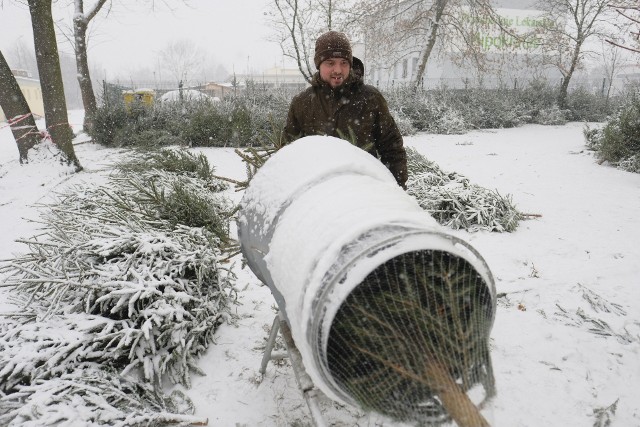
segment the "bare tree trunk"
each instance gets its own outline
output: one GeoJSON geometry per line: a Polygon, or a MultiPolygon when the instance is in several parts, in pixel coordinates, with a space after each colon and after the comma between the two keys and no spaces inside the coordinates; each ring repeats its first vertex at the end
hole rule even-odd
{"type": "Polygon", "coordinates": [[[97,109],[97,103],[91,80],[88,61],[86,35],[89,22],[104,4],[107,0],[100,0],[88,16],[84,15],[84,9],[83,0],[75,0],[74,35],[74,47],[76,60],[77,76],[81,92],[85,113],[83,125],[85,132],[90,132],[93,126],[93,122],[97,109]]]}
{"type": "Polygon", "coordinates": [[[330,30],[351,32],[358,29],[359,22],[363,15],[356,6],[358,2],[351,0],[340,2],[332,0],[318,0],[314,1],[302,0],[271,0],[272,10],[269,14],[277,34],[276,41],[280,44],[283,55],[296,61],[297,66],[306,81],[310,83],[317,70],[313,62],[315,37],[324,32],[330,30]]]}
{"type": "Polygon", "coordinates": [[[32,24],[38,69],[41,83],[47,130],[54,144],[59,148],[66,158],[66,163],[74,165],[77,172],[83,169],[75,154],[72,142],[73,133],[68,121],[67,108],[64,93],[64,89],[51,8],[52,0],[28,0],[32,24]]]}
{"type": "Polygon", "coordinates": [[[459,427],[489,427],[489,423],[451,375],[444,363],[432,356],[430,362],[426,365],[425,376],[428,380],[428,382],[436,392],[444,407],[459,427]]]}
{"type": "Polygon", "coordinates": [[[0,52],[0,91],[3,95],[0,98],[0,106],[3,110],[8,120],[19,151],[19,159],[20,163],[28,163],[28,150],[35,146],[39,141],[37,127],[29,106],[12,72],[1,51],[0,52]]]}
{"type": "Polygon", "coordinates": [[[570,66],[566,73],[564,74],[561,82],[560,89],[558,97],[558,105],[560,109],[566,109],[567,107],[568,88],[573,74],[578,65],[582,42],[577,40],[572,57],[570,66]]]}
{"type": "Polygon", "coordinates": [[[426,70],[428,61],[433,50],[433,48],[437,39],[437,34],[442,17],[443,14],[449,0],[437,0],[435,4],[435,13],[431,25],[430,34],[422,55],[417,73],[416,72],[415,89],[419,88],[421,82],[426,70]]]}
{"type": "Polygon", "coordinates": [[[563,109],[567,107],[568,90],[573,74],[583,60],[582,46],[590,37],[604,37],[612,31],[612,24],[615,12],[611,0],[540,0],[539,9],[545,12],[540,18],[550,23],[539,28],[546,54],[549,58],[543,63],[553,65],[562,73],[562,79],[557,100],[559,108],[563,109]]]}
{"type": "MultiPolygon", "coordinates": [[[[314,72],[310,67],[306,53],[304,38],[305,29],[302,23],[302,18],[300,15],[300,11],[297,0],[285,0],[283,5],[280,0],[275,0],[275,5],[292,42],[293,55],[288,55],[294,58],[300,71],[307,83],[311,83],[314,72]],[[285,11],[288,7],[292,9],[291,23],[287,19],[287,15],[285,11]],[[299,30],[300,36],[296,35],[299,30]]],[[[285,53],[285,49],[283,46],[283,53],[285,53]]]]}

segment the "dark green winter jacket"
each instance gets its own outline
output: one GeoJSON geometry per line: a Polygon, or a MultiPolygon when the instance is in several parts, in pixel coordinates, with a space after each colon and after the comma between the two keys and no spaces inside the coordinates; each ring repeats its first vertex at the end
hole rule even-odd
{"type": "Polygon", "coordinates": [[[402,137],[382,95],[375,87],[365,84],[351,73],[343,85],[333,89],[321,79],[317,71],[312,79],[312,85],[292,99],[285,128],[285,138],[290,142],[301,137],[313,135],[327,135],[349,140],[377,157],[392,173],[399,185],[404,188],[407,178],[407,161],[402,137]]]}

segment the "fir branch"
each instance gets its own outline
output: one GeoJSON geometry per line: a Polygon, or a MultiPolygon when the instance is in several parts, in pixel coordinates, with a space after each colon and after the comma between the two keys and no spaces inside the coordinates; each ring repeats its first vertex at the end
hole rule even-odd
{"type": "Polygon", "coordinates": [[[20,386],[18,392],[0,398],[0,425],[14,424],[27,427],[56,426],[63,420],[68,425],[127,426],[161,426],[169,424],[184,425],[207,423],[204,419],[187,414],[178,412],[188,398],[181,393],[174,393],[169,396],[163,395],[149,385],[137,382],[119,375],[111,370],[88,366],[62,373],[59,377],[35,381],[32,385],[20,386]]]}
{"type": "Polygon", "coordinates": [[[23,276],[11,276],[18,290],[26,292],[49,308],[45,315],[58,311],[63,307],[88,307],[89,313],[115,320],[125,320],[118,340],[112,338],[103,351],[120,350],[108,356],[118,360],[125,360],[128,366],[143,366],[146,379],[154,382],[166,374],[175,382],[188,384],[190,365],[196,356],[206,349],[214,331],[220,323],[228,318],[232,276],[216,265],[222,254],[208,245],[210,241],[200,229],[179,228],[171,235],[149,231],[140,234],[120,232],[108,239],[74,243],[68,248],[62,248],[61,253],[52,253],[50,259],[59,259],[74,276],[84,278],[81,282],[58,276],[56,271],[47,270],[47,264],[27,261],[35,270],[22,268],[23,276]],[[127,329],[133,329],[137,335],[145,336],[132,343],[127,329]],[[158,364],[150,363],[151,360],[162,361],[158,364]],[[82,268],[79,272],[73,269],[78,266],[82,268]],[[67,258],[75,258],[74,263],[67,258]]]}
{"type": "Polygon", "coordinates": [[[251,147],[241,150],[235,148],[235,153],[240,157],[245,164],[247,179],[244,181],[235,182],[237,191],[245,190],[248,186],[251,180],[261,166],[274,154],[279,150],[279,146],[270,147],[265,146],[260,148],[251,147]]]}
{"type": "Polygon", "coordinates": [[[168,172],[178,176],[183,176],[196,179],[204,184],[210,191],[219,192],[224,190],[228,187],[214,175],[214,169],[210,164],[206,155],[202,153],[196,154],[190,152],[185,149],[175,148],[163,148],[156,151],[147,149],[138,152],[116,165],[117,170],[126,175],[143,175],[148,173],[153,170],[158,171],[168,172]]]}
{"type": "Polygon", "coordinates": [[[410,147],[406,149],[409,178],[407,182],[407,193],[413,196],[421,207],[431,214],[441,224],[456,229],[466,229],[472,231],[483,229],[491,231],[506,232],[514,231],[524,216],[515,207],[510,196],[503,197],[496,191],[491,191],[470,183],[468,179],[456,173],[445,173],[433,162],[429,161],[414,149],[410,147]]]}
{"type": "Polygon", "coordinates": [[[578,286],[581,290],[583,299],[587,301],[593,309],[594,311],[599,312],[612,313],[620,316],[624,316],[627,314],[620,304],[610,302],[585,286],[579,283],[578,282],[578,286]]]}
{"type": "Polygon", "coordinates": [[[593,413],[596,419],[592,427],[607,427],[611,425],[612,419],[616,412],[619,399],[616,399],[616,401],[607,407],[593,409],[593,413]]]}
{"type": "Polygon", "coordinates": [[[614,337],[623,344],[629,344],[639,340],[633,337],[625,328],[624,333],[617,333],[610,327],[608,323],[603,320],[592,317],[586,314],[582,308],[578,308],[575,312],[569,312],[557,303],[556,306],[560,311],[555,313],[556,317],[563,318],[568,325],[585,328],[589,332],[602,337],[614,337]]]}
{"type": "MultiPolygon", "coordinates": [[[[32,314],[21,316],[7,315],[0,324],[0,425],[10,421],[31,425],[50,425],[68,410],[66,396],[76,395],[73,404],[81,424],[140,425],[188,424],[196,420],[159,409],[149,412],[144,408],[136,413],[130,399],[122,406],[124,419],[101,419],[115,413],[111,403],[96,405],[99,399],[117,394],[123,384],[100,381],[88,387],[83,379],[66,378],[79,370],[96,369],[101,376],[110,370],[124,374],[135,372],[153,393],[158,393],[164,378],[189,387],[191,374],[200,373],[195,360],[213,341],[215,331],[221,323],[232,319],[230,308],[235,299],[234,274],[222,265],[231,255],[225,251],[236,243],[228,237],[230,215],[234,212],[230,202],[211,190],[211,185],[190,174],[151,170],[137,175],[129,171],[112,176],[109,187],[71,187],[48,205],[41,205],[41,233],[24,241],[30,252],[0,263],[0,272],[4,273],[4,285],[14,287],[32,314]],[[55,394],[42,409],[34,410],[39,399],[55,394]],[[36,395],[33,406],[28,400],[36,395]]],[[[153,396],[141,393],[141,405],[148,405],[153,396]]],[[[118,402],[130,392],[126,391],[113,401],[118,402]]]]}

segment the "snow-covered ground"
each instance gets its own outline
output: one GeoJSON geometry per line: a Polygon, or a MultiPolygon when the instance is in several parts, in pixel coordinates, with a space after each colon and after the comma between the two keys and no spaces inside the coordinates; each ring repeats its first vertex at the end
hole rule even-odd
{"type": "MultiPolygon", "coordinates": [[[[514,129],[476,131],[459,136],[419,135],[405,138],[405,142],[447,171],[456,171],[474,183],[510,196],[521,212],[538,215],[522,222],[514,233],[452,231],[478,249],[493,271],[500,296],[490,342],[498,394],[482,411],[493,426],[640,426],[640,175],[597,164],[591,152],[585,151],[582,123],[571,123],[564,126],[529,125],[514,129]]],[[[211,426],[311,426],[311,418],[288,363],[270,363],[263,379],[258,373],[264,345],[276,311],[272,294],[238,261],[235,268],[239,292],[238,324],[221,326],[216,342],[199,361],[207,376],[194,376],[188,394],[197,406],[197,416],[207,417],[211,426]]],[[[102,148],[79,136],[75,149],[85,171],[75,174],[51,161],[19,166],[17,149],[9,129],[0,124],[0,259],[6,259],[25,248],[17,239],[30,237],[36,229],[34,204],[46,201],[49,194],[67,185],[102,181],[121,151],[102,148]]],[[[391,426],[395,424],[325,400],[321,403],[328,423],[337,426],[391,426]]],[[[243,179],[245,166],[231,148],[203,148],[218,175],[243,179]]],[[[9,291],[0,287],[0,313],[12,310],[9,291]]],[[[71,112],[70,119],[77,131],[81,128],[81,112],[71,112]]],[[[237,202],[243,194],[229,190],[230,196],[237,202]]]]}

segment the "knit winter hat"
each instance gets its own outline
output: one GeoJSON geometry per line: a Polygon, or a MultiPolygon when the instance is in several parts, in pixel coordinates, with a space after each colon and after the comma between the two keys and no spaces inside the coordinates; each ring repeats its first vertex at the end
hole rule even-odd
{"type": "Polygon", "coordinates": [[[330,58],[343,58],[349,61],[350,65],[352,65],[352,52],[350,43],[347,37],[344,33],[333,31],[329,31],[319,36],[316,41],[315,50],[314,61],[317,69],[319,69],[321,63],[330,58]]]}

